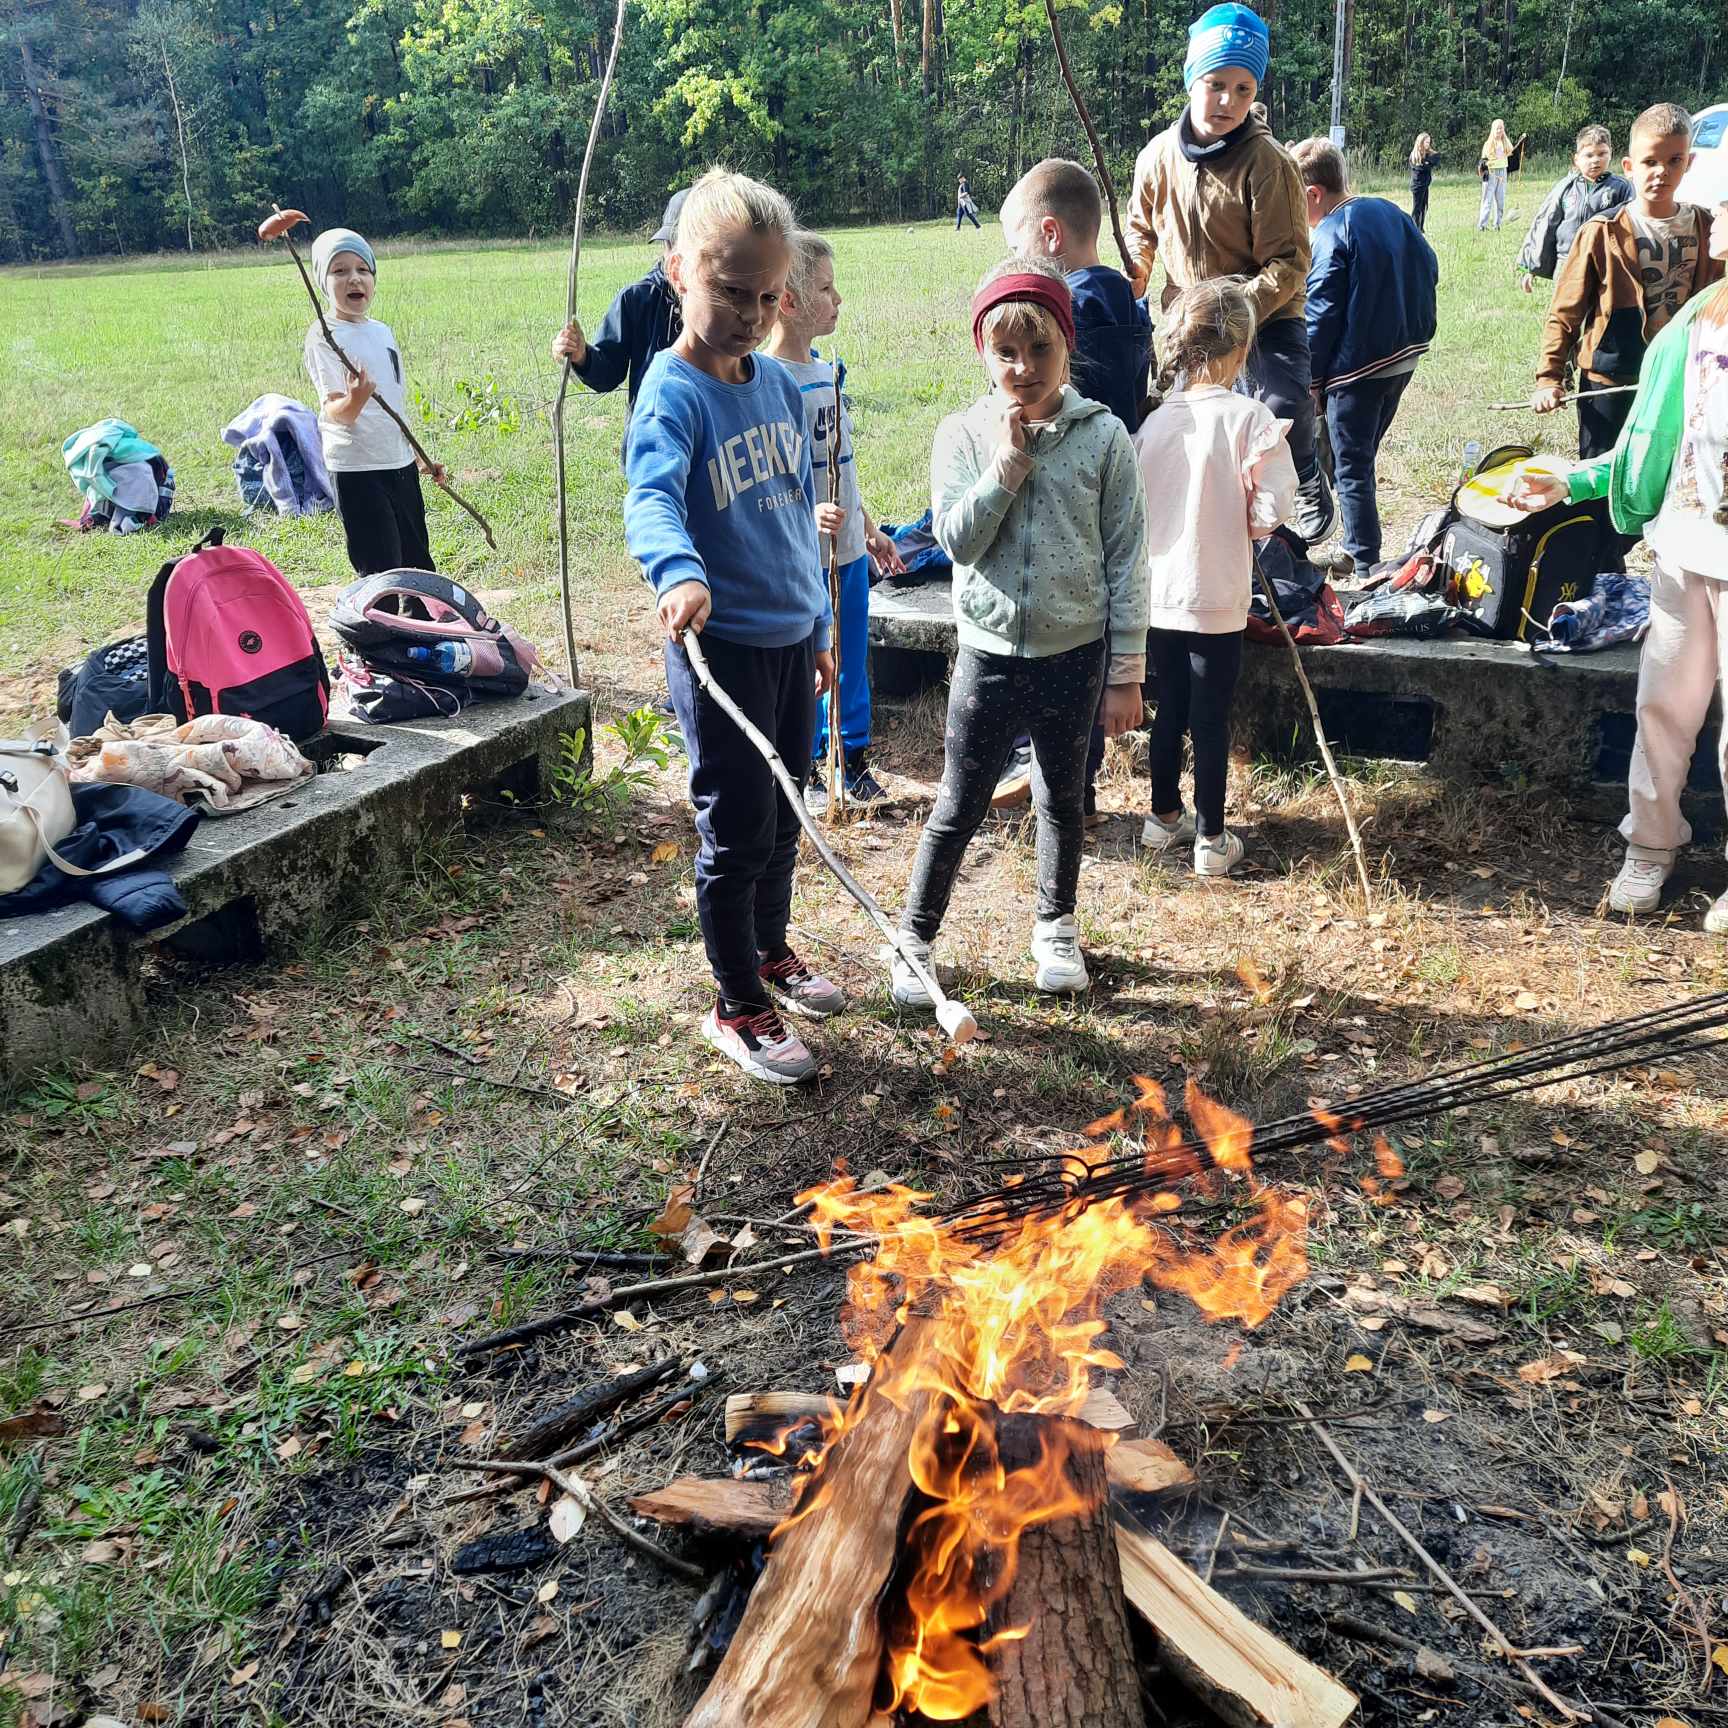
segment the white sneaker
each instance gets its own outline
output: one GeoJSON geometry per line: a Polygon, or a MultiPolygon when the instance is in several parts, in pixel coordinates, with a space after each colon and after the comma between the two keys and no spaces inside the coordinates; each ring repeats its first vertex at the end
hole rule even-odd
{"type": "Polygon", "coordinates": [[[1035,921],[1030,946],[1031,955],[1036,964],[1035,983],[1037,989],[1049,993],[1076,993],[1088,988],[1090,979],[1080,949],[1075,917],[1068,915],[1054,920],[1035,921]]]}
{"type": "Polygon", "coordinates": [[[1197,836],[1194,845],[1194,866],[1196,875],[1210,877],[1228,876],[1245,855],[1244,841],[1235,833],[1227,829],[1217,837],[1197,836]]]}
{"type": "MultiPolygon", "coordinates": [[[[890,996],[898,1006],[925,1009],[935,1008],[934,999],[926,985],[897,946],[884,944],[879,952],[890,966],[890,996]]],[[[904,935],[902,941],[928,969],[931,965],[929,944],[904,935]]]]}
{"type": "Polygon", "coordinates": [[[1167,824],[1155,814],[1149,814],[1144,823],[1139,843],[1143,849],[1161,853],[1175,846],[1193,841],[1196,833],[1194,818],[1190,811],[1182,810],[1175,822],[1167,824]]]}
{"type": "Polygon", "coordinates": [[[1624,914],[1642,914],[1654,911],[1659,905],[1663,886],[1672,869],[1672,858],[1644,852],[1636,853],[1629,847],[1621,868],[1609,889],[1609,906],[1612,911],[1624,914]]]}
{"type": "Polygon", "coordinates": [[[1705,916],[1703,926],[1706,932],[1714,934],[1728,934],[1728,891],[1715,900],[1705,916]]]}

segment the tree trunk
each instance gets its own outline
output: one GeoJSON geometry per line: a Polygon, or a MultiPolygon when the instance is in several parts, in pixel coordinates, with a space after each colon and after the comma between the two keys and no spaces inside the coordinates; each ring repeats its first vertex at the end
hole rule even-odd
{"type": "Polygon", "coordinates": [[[41,97],[33,58],[27,38],[21,31],[16,38],[22,65],[24,91],[31,115],[39,158],[48,188],[54,219],[65,254],[76,257],[80,252],[71,214],[69,190],[50,118],[41,97]]]}
{"type": "Polygon", "coordinates": [[[1046,1443],[1060,1438],[1069,1448],[1066,1469],[1071,1484],[1090,1509],[1082,1515],[1028,1528],[1021,1538],[1016,1576],[998,1612],[1001,1628],[1027,1626],[1026,1637],[1002,1643],[991,1662],[999,1693],[988,1709],[991,1728],[1145,1728],[1145,1715],[1128,1627],[1109,1499],[1103,1434],[1083,1424],[1044,1416],[997,1416],[998,1460],[1006,1471],[1035,1465],[1046,1443]]]}
{"type": "Polygon", "coordinates": [[[158,45],[176,129],[186,210],[186,231],[189,254],[195,251],[193,219],[194,210],[190,183],[188,141],[185,117],[178,97],[172,64],[165,39],[160,39],[158,45]]]}
{"type": "Polygon", "coordinates": [[[895,77],[897,86],[899,82],[903,30],[902,0],[890,0],[890,11],[895,77]]]}
{"type": "Polygon", "coordinates": [[[926,101],[932,96],[932,77],[935,36],[935,0],[922,0],[922,22],[920,66],[922,88],[926,101]]]}

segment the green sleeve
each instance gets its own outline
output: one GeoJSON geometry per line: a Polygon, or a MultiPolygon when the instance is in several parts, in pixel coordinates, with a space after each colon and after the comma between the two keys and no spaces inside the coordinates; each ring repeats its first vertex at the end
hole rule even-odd
{"type": "Polygon", "coordinates": [[[1612,459],[1611,453],[1574,467],[1568,478],[1568,500],[1573,503],[1581,503],[1608,496],[1612,459]]]}

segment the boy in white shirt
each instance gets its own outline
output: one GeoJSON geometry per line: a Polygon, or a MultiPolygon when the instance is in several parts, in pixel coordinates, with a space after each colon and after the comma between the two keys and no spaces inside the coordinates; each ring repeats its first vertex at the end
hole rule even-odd
{"type": "MultiPolygon", "coordinates": [[[[312,256],[314,276],[331,307],[335,338],[362,376],[354,379],[314,322],[304,344],[304,365],[319,393],[319,426],[326,464],[332,476],[351,563],[359,576],[401,568],[434,571],[416,458],[402,431],[378,405],[375,396],[402,414],[406,403],[405,376],[397,343],[389,327],[368,315],[376,287],[376,258],[369,244],[353,230],[336,227],[316,236],[312,256]]],[[[445,470],[437,465],[427,471],[440,483],[445,470]]]]}

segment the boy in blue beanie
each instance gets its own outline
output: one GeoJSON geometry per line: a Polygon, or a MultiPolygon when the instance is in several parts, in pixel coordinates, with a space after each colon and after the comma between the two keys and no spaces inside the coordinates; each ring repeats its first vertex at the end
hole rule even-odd
{"type": "Polygon", "coordinates": [[[1128,238],[1135,265],[1133,290],[1143,294],[1160,255],[1166,272],[1165,302],[1199,282],[1223,276],[1245,277],[1258,334],[1238,386],[1290,422],[1288,440],[1300,480],[1295,527],[1311,545],[1326,539],[1337,515],[1317,457],[1304,286],[1311,259],[1304,193],[1294,162],[1251,111],[1270,58],[1266,22],[1244,4],[1213,5],[1190,26],[1184,78],[1191,100],[1178,120],[1151,140],[1138,157],[1129,204],[1128,238]]]}

